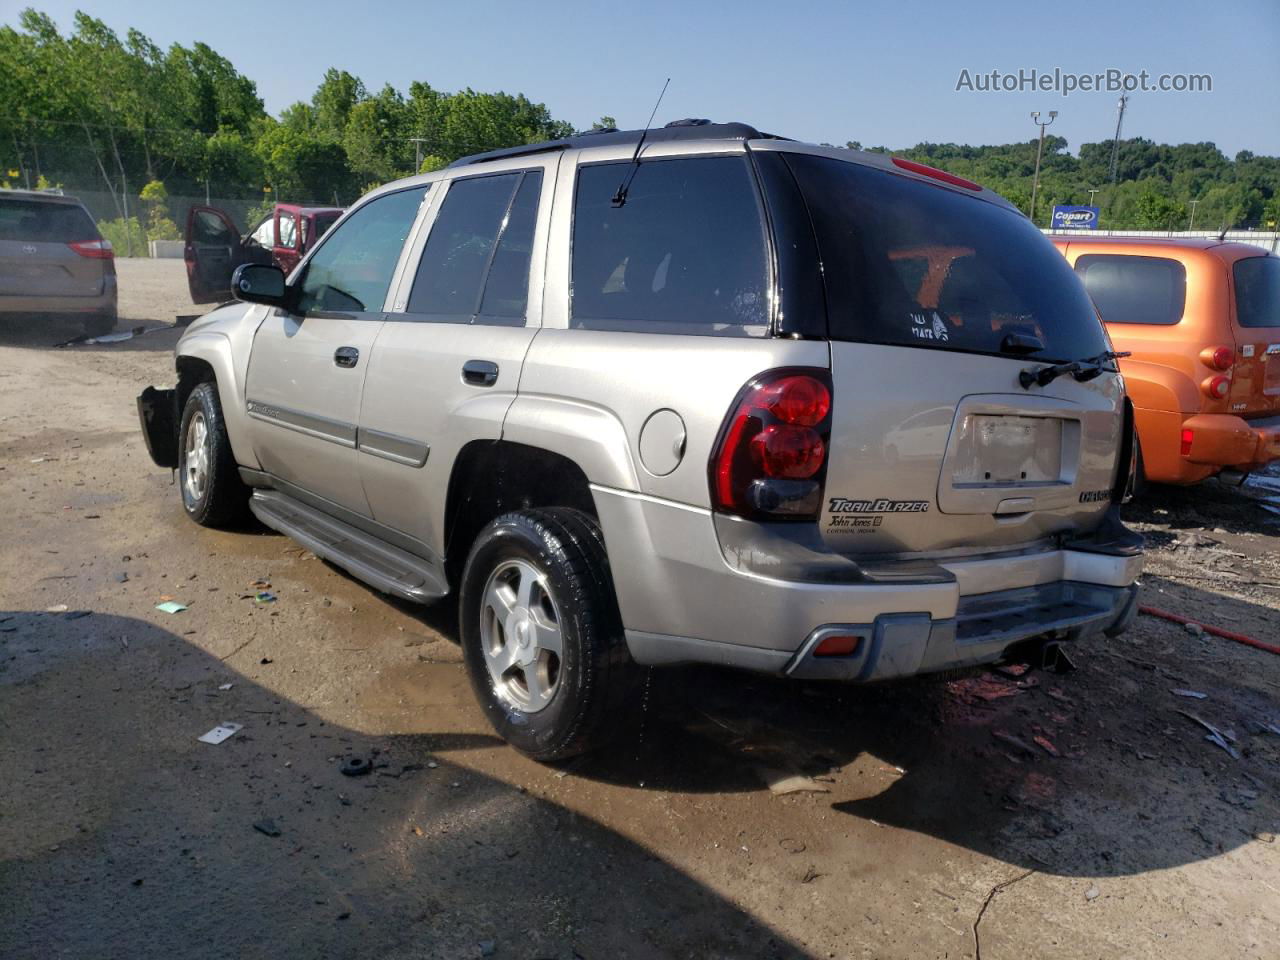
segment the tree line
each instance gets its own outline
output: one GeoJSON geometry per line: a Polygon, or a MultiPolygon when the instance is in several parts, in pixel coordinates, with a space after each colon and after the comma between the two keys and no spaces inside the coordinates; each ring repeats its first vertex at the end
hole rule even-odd
{"type": "MultiPolygon", "coordinates": [[[[438,168],[465,154],[570,135],[574,128],[522,94],[438,91],[425,82],[411,82],[407,94],[387,85],[373,92],[347,71],[329,68],[310,100],[293,103],[276,118],[267,113],[253,81],[205,43],[161,48],[135,28],[120,37],[101,20],[78,11],[67,35],[47,15],[28,8],[14,26],[0,26],[0,181],[14,187],[56,184],[68,189],[109,193],[116,213],[153,238],[174,232],[164,205],[166,196],[209,196],[270,203],[271,199],[346,204],[371,187],[414,172],[438,168]]],[[[1194,211],[1195,227],[1268,226],[1280,219],[1280,159],[1242,151],[1230,159],[1211,143],[1163,145],[1139,138],[1120,141],[1115,181],[1109,176],[1113,142],[1086,143],[1072,156],[1063,137],[1047,136],[1035,220],[1045,226],[1054,203],[1086,204],[1093,195],[1105,228],[1186,229],[1194,211]]],[[[924,143],[896,153],[984,183],[1026,211],[1030,198],[1037,142],[988,146],[924,143]]]]}

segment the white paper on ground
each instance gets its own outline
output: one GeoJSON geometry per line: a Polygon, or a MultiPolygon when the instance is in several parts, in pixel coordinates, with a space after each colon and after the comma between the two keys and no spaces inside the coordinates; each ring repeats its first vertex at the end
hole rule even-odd
{"type": "Polygon", "coordinates": [[[217,745],[234,735],[242,729],[243,725],[231,722],[223,722],[209,731],[205,734],[197,738],[199,742],[217,745]]]}

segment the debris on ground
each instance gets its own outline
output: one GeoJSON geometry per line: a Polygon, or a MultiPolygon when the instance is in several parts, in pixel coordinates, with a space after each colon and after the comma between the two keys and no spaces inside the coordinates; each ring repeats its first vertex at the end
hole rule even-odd
{"type": "Polygon", "coordinates": [[[228,691],[232,689],[234,685],[231,681],[227,683],[221,684],[218,686],[218,690],[223,691],[228,691]]]}
{"type": "Polygon", "coordinates": [[[242,724],[225,721],[196,739],[200,742],[215,745],[219,744],[233,736],[243,728],[242,724]]]}
{"type": "Polygon", "coordinates": [[[187,606],[181,603],[172,600],[168,600],[156,605],[155,609],[170,614],[174,614],[187,610],[187,606]]]}
{"type": "Polygon", "coordinates": [[[1240,760],[1240,754],[1232,744],[1238,742],[1232,730],[1223,731],[1194,714],[1183,710],[1178,710],[1177,712],[1204,728],[1208,733],[1205,739],[1218,746],[1229,754],[1235,760],[1240,760]]]}
{"type": "Polygon", "coordinates": [[[46,608],[46,612],[51,613],[63,613],[67,612],[69,608],[67,604],[57,604],[46,608]]]}
{"type": "Polygon", "coordinates": [[[1085,899],[1088,901],[1092,901],[1098,898],[1100,891],[1097,885],[1093,884],[1085,891],[1085,899]]]}
{"type": "Polygon", "coordinates": [[[1033,739],[1035,743],[1051,756],[1056,758],[1062,756],[1057,747],[1046,737],[1042,735],[1036,735],[1033,739]]]}
{"type": "Polygon", "coordinates": [[[497,948],[496,941],[492,940],[483,940],[478,943],[479,950],[482,957],[489,957],[495,955],[497,948]]]}
{"type": "Polygon", "coordinates": [[[1187,689],[1179,689],[1170,690],[1173,695],[1181,697],[1202,700],[1207,699],[1207,694],[1198,691],[1187,689]]]}
{"type": "Polygon", "coordinates": [[[799,793],[830,793],[830,787],[807,776],[767,767],[755,767],[756,771],[766,784],[771,793],[781,796],[799,793]]]}
{"type": "Polygon", "coordinates": [[[253,829],[269,837],[280,837],[281,831],[272,819],[263,819],[253,823],[253,829]]]}
{"type": "Polygon", "coordinates": [[[366,758],[357,756],[353,756],[346,759],[340,768],[343,775],[351,777],[362,776],[371,772],[372,768],[372,763],[366,758]]]}
{"type": "Polygon", "coordinates": [[[1016,736],[1006,731],[998,729],[993,729],[992,734],[993,738],[1020,751],[1028,756],[1033,757],[1037,755],[1035,750],[1023,740],[1016,736]]]}

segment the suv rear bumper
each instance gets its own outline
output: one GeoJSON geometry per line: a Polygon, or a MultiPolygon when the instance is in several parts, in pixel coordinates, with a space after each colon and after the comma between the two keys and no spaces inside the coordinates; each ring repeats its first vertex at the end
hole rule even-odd
{"type": "Polygon", "coordinates": [[[1043,635],[1069,640],[1094,631],[1121,632],[1136,613],[1136,579],[1142,567],[1141,551],[1049,548],[998,557],[938,563],[908,561],[841,578],[823,570],[818,578],[794,579],[762,575],[744,562],[731,566],[722,552],[710,511],[592,485],[632,658],[645,665],[704,662],[798,677],[826,677],[858,681],[875,680],[997,661],[1012,644],[1043,635]],[[860,637],[856,649],[844,657],[815,657],[812,651],[822,636],[833,631],[860,637]]]}

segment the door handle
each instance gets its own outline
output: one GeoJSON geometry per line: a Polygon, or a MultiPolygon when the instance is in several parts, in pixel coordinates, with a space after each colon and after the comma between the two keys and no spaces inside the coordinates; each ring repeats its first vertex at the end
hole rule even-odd
{"type": "Polygon", "coordinates": [[[472,359],[466,362],[461,369],[464,382],[471,385],[487,387],[495,385],[498,377],[499,369],[497,364],[489,361],[472,359]]]}
{"type": "Polygon", "coordinates": [[[359,358],[359,352],[357,348],[348,346],[338,347],[334,354],[334,362],[336,366],[343,368],[352,368],[356,366],[359,358]]]}

